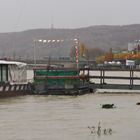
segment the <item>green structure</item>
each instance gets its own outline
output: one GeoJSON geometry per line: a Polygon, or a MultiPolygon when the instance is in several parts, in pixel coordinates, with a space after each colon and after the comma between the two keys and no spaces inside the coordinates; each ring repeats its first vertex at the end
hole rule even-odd
{"type": "Polygon", "coordinates": [[[67,84],[67,86],[70,85],[77,85],[75,84],[79,83],[80,79],[78,78],[74,79],[76,78],[66,78],[69,77],[79,76],[79,71],[73,70],[35,70],[34,74],[35,76],[34,82],[37,83],[47,83],[45,84],[49,87],[65,87],[67,84]]]}

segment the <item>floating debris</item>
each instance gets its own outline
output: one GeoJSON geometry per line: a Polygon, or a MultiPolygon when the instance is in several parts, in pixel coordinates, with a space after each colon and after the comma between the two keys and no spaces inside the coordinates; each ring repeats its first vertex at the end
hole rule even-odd
{"type": "Polygon", "coordinates": [[[116,108],[117,107],[113,104],[104,104],[103,103],[102,108],[108,109],[112,108],[116,108]]]}
{"type": "Polygon", "coordinates": [[[107,133],[107,129],[104,129],[103,131],[106,136],[107,133]]]}
{"type": "Polygon", "coordinates": [[[112,129],[110,127],[108,130],[109,134],[112,134],[112,129]]]}
{"type": "Polygon", "coordinates": [[[87,127],[90,129],[91,133],[92,134],[96,132],[95,130],[95,126],[90,127],[90,126],[87,127]]]}
{"type": "Polygon", "coordinates": [[[113,131],[112,130],[111,128],[103,128],[101,127],[101,123],[99,122],[97,126],[98,127],[92,126],[88,126],[88,130],[89,129],[91,134],[98,134],[96,135],[101,136],[102,134],[105,135],[111,135],[113,131]]]}
{"type": "Polygon", "coordinates": [[[140,105],[140,102],[137,102],[136,105],[140,105]]]}
{"type": "Polygon", "coordinates": [[[99,121],[98,125],[97,134],[100,135],[101,135],[101,125],[99,121]]]}

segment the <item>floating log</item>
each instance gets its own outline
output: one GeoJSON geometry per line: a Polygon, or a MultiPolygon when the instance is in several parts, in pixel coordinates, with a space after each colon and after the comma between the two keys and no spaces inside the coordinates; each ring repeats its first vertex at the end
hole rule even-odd
{"type": "Polygon", "coordinates": [[[110,109],[111,108],[115,108],[114,104],[104,104],[103,103],[102,108],[110,109]]]}
{"type": "Polygon", "coordinates": [[[136,105],[140,105],[140,102],[137,102],[136,105]]]}

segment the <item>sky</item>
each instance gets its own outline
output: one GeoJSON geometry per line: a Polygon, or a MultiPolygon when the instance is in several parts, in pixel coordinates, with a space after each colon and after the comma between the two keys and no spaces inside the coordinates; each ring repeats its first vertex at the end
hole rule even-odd
{"type": "Polygon", "coordinates": [[[140,0],[0,0],[0,32],[5,32],[22,31],[30,29],[43,28],[51,28],[52,23],[54,28],[78,28],[91,26],[98,25],[120,25],[139,24],[140,22],[140,0]]]}

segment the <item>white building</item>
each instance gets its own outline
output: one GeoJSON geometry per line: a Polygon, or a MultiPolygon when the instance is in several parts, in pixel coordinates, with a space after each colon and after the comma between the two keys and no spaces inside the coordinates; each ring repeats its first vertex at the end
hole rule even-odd
{"type": "Polygon", "coordinates": [[[128,43],[128,51],[136,51],[140,50],[140,40],[136,40],[133,42],[128,43]]]}

